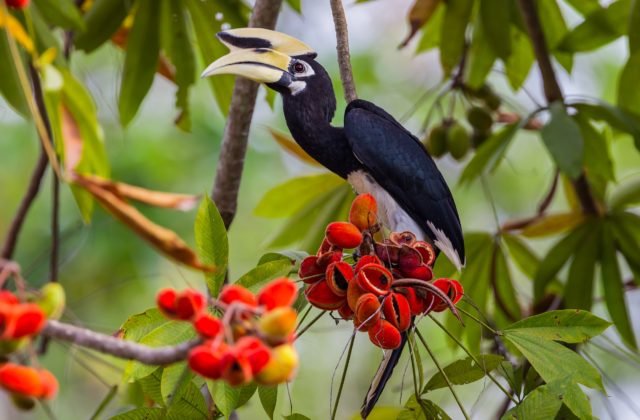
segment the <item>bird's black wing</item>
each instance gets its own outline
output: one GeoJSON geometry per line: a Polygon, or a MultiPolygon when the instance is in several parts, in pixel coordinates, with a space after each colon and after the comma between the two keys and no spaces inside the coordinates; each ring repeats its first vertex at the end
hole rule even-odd
{"type": "Polygon", "coordinates": [[[350,102],[345,112],[345,132],[354,154],[368,172],[382,188],[384,188],[432,240],[438,240],[436,233],[429,227],[430,222],[450,240],[463,265],[465,260],[463,237],[457,210],[449,189],[444,179],[432,159],[418,139],[414,136],[384,110],[369,102],[360,100],[350,102]]]}

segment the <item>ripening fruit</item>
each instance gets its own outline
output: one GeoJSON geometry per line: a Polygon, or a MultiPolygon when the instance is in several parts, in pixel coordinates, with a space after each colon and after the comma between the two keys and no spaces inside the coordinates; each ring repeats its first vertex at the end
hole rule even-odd
{"type": "Polygon", "coordinates": [[[402,341],[401,335],[397,328],[387,321],[381,318],[377,323],[368,330],[370,341],[375,345],[383,349],[395,349],[399,347],[402,341]]]}
{"type": "Polygon", "coordinates": [[[491,130],[483,131],[474,130],[472,133],[471,139],[471,143],[474,148],[478,148],[479,147],[489,138],[491,134],[491,130]]]}
{"type": "Polygon", "coordinates": [[[356,327],[361,330],[365,330],[377,323],[381,316],[381,311],[380,309],[381,305],[377,297],[371,293],[366,293],[359,298],[356,304],[355,316],[358,320],[356,327]],[[364,328],[360,328],[361,324],[364,328]]]}
{"type": "Polygon", "coordinates": [[[490,112],[486,108],[477,106],[472,106],[467,112],[467,119],[469,123],[473,128],[479,130],[477,131],[485,132],[490,129],[493,123],[493,119],[490,112]]]}
{"type": "Polygon", "coordinates": [[[401,332],[406,330],[409,328],[411,321],[411,310],[409,302],[406,297],[399,293],[390,293],[385,299],[382,306],[385,319],[401,332]]]}
{"type": "Polygon", "coordinates": [[[454,123],[449,129],[447,140],[447,145],[449,152],[454,159],[459,160],[463,158],[469,150],[470,146],[470,138],[469,134],[465,128],[458,123],[454,123]]]}
{"type": "Polygon", "coordinates": [[[270,343],[273,342],[277,343],[288,339],[295,330],[297,318],[297,314],[295,310],[290,307],[278,307],[262,315],[258,321],[258,329],[270,343]]]}
{"type": "Polygon", "coordinates": [[[6,363],[0,366],[0,386],[9,392],[28,397],[51,399],[57,394],[58,384],[57,379],[48,371],[44,369],[37,369],[12,363],[6,363]]]}
{"type": "Polygon", "coordinates": [[[191,320],[205,309],[206,305],[206,299],[204,295],[199,292],[192,289],[186,289],[177,296],[175,303],[175,309],[178,319],[185,320],[191,320]]]}
{"type": "Polygon", "coordinates": [[[318,308],[326,310],[336,310],[341,307],[345,300],[344,296],[337,295],[331,290],[326,281],[321,281],[313,284],[308,285],[304,293],[309,303],[318,308]]]}
{"type": "Polygon", "coordinates": [[[26,8],[29,4],[31,0],[5,0],[5,2],[9,7],[17,9],[22,9],[26,8]]]}
{"type": "Polygon", "coordinates": [[[331,244],[340,248],[354,248],[360,245],[363,238],[361,232],[354,224],[346,222],[331,222],[326,229],[326,238],[331,244]]]}
{"type": "Polygon", "coordinates": [[[362,231],[367,230],[374,226],[377,220],[377,203],[372,194],[359,194],[353,201],[350,210],[349,217],[349,221],[362,231]]]}
{"type": "MultiPolygon", "coordinates": [[[[464,293],[463,287],[457,280],[444,278],[439,278],[434,281],[433,285],[437,287],[445,293],[449,298],[452,304],[456,304],[462,297],[464,293]]],[[[435,300],[434,304],[433,311],[438,312],[443,311],[449,307],[447,303],[440,298],[435,295],[435,300]]]]}
{"type": "Polygon", "coordinates": [[[245,304],[251,307],[257,306],[257,300],[254,294],[250,291],[244,287],[239,285],[232,284],[224,287],[221,292],[218,299],[222,302],[226,304],[230,304],[234,302],[240,302],[245,304]]]}
{"type": "Polygon", "coordinates": [[[218,337],[222,333],[223,329],[223,325],[220,319],[208,313],[203,312],[194,319],[193,325],[195,329],[201,337],[208,339],[212,339],[218,337]]]}
{"type": "Polygon", "coordinates": [[[430,154],[434,157],[440,157],[444,155],[447,151],[447,147],[448,129],[443,125],[438,125],[431,130],[427,139],[426,146],[430,154]]]}
{"type": "Polygon", "coordinates": [[[492,92],[484,99],[485,104],[492,110],[495,111],[499,108],[501,104],[501,99],[496,93],[492,92]]]}
{"type": "Polygon", "coordinates": [[[285,277],[278,278],[270,282],[261,289],[257,296],[258,304],[266,307],[267,310],[271,310],[278,307],[286,307],[290,306],[295,302],[297,295],[297,285],[289,279],[285,277]]]}
{"type": "Polygon", "coordinates": [[[63,312],[65,307],[66,300],[64,288],[57,282],[49,282],[40,289],[40,298],[35,302],[43,311],[48,319],[59,319],[63,312]]]}
{"type": "Polygon", "coordinates": [[[391,272],[382,265],[373,264],[369,264],[362,267],[358,273],[356,279],[358,286],[367,292],[372,293],[377,296],[386,295],[390,289],[393,279],[391,272]]]}
{"type": "Polygon", "coordinates": [[[298,363],[298,356],[294,347],[290,344],[283,344],[272,349],[271,354],[271,358],[264,368],[255,375],[256,382],[265,385],[273,385],[289,381],[294,376],[298,363]]]}

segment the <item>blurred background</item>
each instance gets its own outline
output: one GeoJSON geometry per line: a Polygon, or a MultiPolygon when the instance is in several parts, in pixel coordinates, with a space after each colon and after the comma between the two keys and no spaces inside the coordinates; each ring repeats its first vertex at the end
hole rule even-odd
{"type": "MultiPolygon", "coordinates": [[[[118,122],[117,92],[123,64],[123,52],[108,44],[92,55],[75,54],[71,70],[89,89],[96,101],[114,179],[151,189],[194,194],[210,194],[225,120],[214,102],[210,89],[200,80],[191,91],[193,129],[189,134],[174,127],[174,86],[158,76],[136,119],[124,130],[118,122]]],[[[84,224],[68,187],[62,185],[61,281],[67,291],[68,305],[64,320],[113,334],[128,316],[154,306],[155,293],[163,286],[204,288],[201,275],[168,261],[98,207],[90,226],[84,224]]],[[[354,74],[359,96],[377,103],[418,134],[435,95],[416,103],[443,79],[436,50],[415,56],[415,41],[402,51],[396,48],[407,32],[406,17],[411,2],[404,0],[379,0],[357,5],[346,2],[354,74]]],[[[494,231],[497,222],[530,215],[548,187],[555,169],[536,135],[521,132],[496,172],[462,188],[456,185],[463,164],[447,156],[436,162],[452,188],[465,231],[494,231]]],[[[286,221],[255,216],[253,210],[266,191],[290,178],[320,171],[283,152],[267,131],[268,126],[287,132],[279,97],[271,110],[261,89],[250,135],[250,147],[240,190],[239,211],[230,230],[230,274],[233,279],[255,266],[261,255],[269,251],[268,240],[286,221]]],[[[302,362],[297,378],[287,387],[281,385],[276,413],[288,414],[293,400],[293,410],[318,419],[329,417],[331,388],[336,391],[341,371],[338,365],[351,331],[349,323],[336,324],[327,316],[297,343],[302,362]]],[[[113,384],[120,384],[123,362],[54,341],[42,362],[61,380],[60,396],[49,404],[56,418],[89,418],[113,384]]],[[[4,237],[38,155],[39,146],[33,126],[19,117],[0,98],[0,237],[4,237]]],[[[600,348],[620,339],[610,330],[585,348],[616,386],[607,383],[608,396],[590,393],[595,415],[601,418],[640,419],[638,364],[631,358],[621,358],[600,348]]],[[[344,106],[337,68],[333,24],[328,2],[302,0],[302,16],[284,6],[276,28],[305,41],[319,52],[318,60],[332,75],[339,105],[334,124],[341,125],[344,106]]],[[[586,95],[612,100],[618,74],[626,58],[626,46],[621,39],[593,53],[577,55],[572,76],[557,67],[566,95],[586,95]]],[[[22,264],[24,277],[35,287],[48,281],[49,226],[51,179],[49,173],[20,237],[16,259],[22,264]]],[[[358,336],[338,416],[346,419],[357,413],[382,353],[368,342],[366,335],[358,336]]],[[[532,69],[522,92],[514,96],[499,69],[489,76],[493,86],[513,109],[525,115],[544,102],[536,69],[532,69]]],[[[490,418],[498,411],[502,398],[489,383],[482,381],[460,389],[466,407],[474,419],[490,418]]],[[[177,232],[192,245],[195,211],[183,213],[140,206],[150,219],[177,232]]],[[[628,136],[620,136],[611,145],[618,181],[640,170],[640,157],[628,136]]],[[[406,357],[399,365],[379,405],[401,406],[411,392],[411,375],[406,357]]],[[[462,356],[445,341],[442,332],[425,319],[420,326],[443,364],[462,356]]],[[[0,418],[47,418],[42,408],[27,414],[17,413],[1,392],[0,418]]],[[[430,397],[456,419],[461,416],[447,390],[439,390],[430,397]]],[[[257,395],[238,412],[240,418],[264,418],[257,395]]],[[[627,293],[636,335],[640,328],[640,293],[627,293]]],[[[125,385],[102,416],[109,416],[128,402],[125,385]]],[[[552,241],[539,240],[532,243],[540,256],[552,241]]],[[[562,8],[570,27],[577,19],[572,10],[562,8]]],[[[518,291],[526,301],[531,296],[530,288],[521,287],[518,291]]],[[[607,318],[600,304],[595,306],[594,312],[607,318]]],[[[559,198],[552,205],[560,209],[567,205],[559,198]]],[[[425,361],[427,376],[436,369],[425,361]]]]}

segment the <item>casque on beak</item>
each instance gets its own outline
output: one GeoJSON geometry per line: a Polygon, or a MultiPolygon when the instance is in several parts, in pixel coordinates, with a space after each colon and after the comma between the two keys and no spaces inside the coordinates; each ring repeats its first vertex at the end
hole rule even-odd
{"type": "Polygon", "coordinates": [[[220,58],[208,66],[200,76],[205,77],[223,74],[239,75],[261,83],[276,83],[289,76],[289,66],[294,56],[315,56],[315,52],[304,43],[288,35],[279,32],[257,28],[238,28],[217,33],[217,37],[230,49],[230,53],[220,58]]]}

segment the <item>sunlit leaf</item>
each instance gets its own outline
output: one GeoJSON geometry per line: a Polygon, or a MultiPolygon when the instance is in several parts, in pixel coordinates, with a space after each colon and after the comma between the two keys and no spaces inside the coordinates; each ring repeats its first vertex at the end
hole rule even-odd
{"type": "Polygon", "coordinates": [[[446,4],[446,9],[441,30],[442,30],[440,46],[440,61],[445,75],[449,75],[455,66],[458,65],[465,49],[465,33],[471,14],[474,2],[470,0],[448,0],[446,4]]]}
{"type": "Polygon", "coordinates": [[[84,17],[84,21],[85,31],[80,33],[75,37],[74,42],[76,47],[88,53],[94,50],[110,39],[112,35],[116,32],[128,14],[130,9],[134,2],[127,0],[93,0],[92,5],[84,17]]]}
{"type": "Polygon", "coordinates": [[[184,386],[180,387],[177,393],[173,397],[170,405],[167,410],[166,419],[171,420],[196,419],[205,419],[209,418],[209,411],[203,395],[198,387],[192,382],[187,382],[184,386]]]}
{"type": "Polygon", "coordinates": [[[421,27],[428,23],[442,0],[415,0],[411,8],[407,17],[409,25],[409,33],[400,45],[401,48],[407,45],[421,27]]]}
{"type": "Polygon", "coordinates": [[[267,262],[259,265],[248,272],[235,281],[235,284],[238,284],[253,290],[257,290],[259,286],[275,278],[285,276],[289,273],[292,267],[291,261],[287,259],[281,259],[273,261],[267,262]]]}
{"type": "Polygon", "coordinates": [[[631,323],[627,303],[625,299],[625,292],[621,273],[617,258],[615,245],[611,227],[606,223],[603,228],[603,239],[602,243],[600,265],[604,296],[608,311],[615,326],[618,332],[627,345],[636,351],[637,345],[635,335],[631,323]]]}
{"type": "Polygon", "coordinates": [[[118,101],[121,122],[124,126],[128,125],[137,113],[142,102],[152,85],[155,75],[158,61],[160,46],[159,21],[160,13],[159,8],[154,0],[138,0],[133,26],[127,40],[126,53],[118,101]]]}
{"type": "Polygon", "coordinates": [[[299,14],[303,13],[302,12],[301,4],[301,0],[286,0],[287,4],[295,11],[299,14]]]}
{"type": "Polygon", "coordinates": [[[505,331],[503,337],[514,345],[524,356],[531,364],[546,382],[550,382],[554,380],[562,379],[568,376],[574,375],[575,381],[591,388],[600,390],[604,390],[600,374],[597,370],[578,354],[564,346],[553,341],[541,339],[535,335],[531,335],[524,331],[518,330],[513,331],[505,331]]]}
{"type": "Polygon", "coordinates": [[[277,402],[278,393],[278,389],[277,385],[273,386],[259,385],[258,390],[259,398],[262,406],[269,419],[274,419],[274,413],[277,402]]]}
{"type": "Polygon", "coordinates": [[[322,167],[316,160],[303,150],[301,146],[298,145],[292,137],[280,131],[276,130],[272,128],[268,128],[269,132],[276,142],[286,151],[290,154],[296,157],[302,161],[313,166],[322,167]]]}
{"type": "Polygon", "coordinates": [[[397,416],[396,420],[430,420],[434,419],[443,420],[450,420],[449,415],[440,407],[430,400],[422,398],[416,401],[416,396],[412,395],[405,404],[405,409],[397,416]]]}
{"type": "Polygon", "coordinates": [[[173,402],[172,400],[188,382],[190,382],[194,375],[184,360],[183,362],[175,363],[169,366],[167,366],[163,369],[160,384],[161,396],[166,403],[173,402]]]}
{"type": "Polygon", "coordinates": [[[163,374],[164,369],[161,367],[154,370],[151,374],[144,377],[138,379],[137,381],[140,385],[144,394],[145,398],[149,399],[159,405],[164,407],[165,403],[161,391],[161,378],[163,374]]]}
{"type": "MultiPolygon", "coordinates": [[[[461,385],[471,383],[481,379],[488,373],[497,368],[503,360],[502,356],[490,354],[481,354],[475,358],[481,363],[477,365],[471,357],[455,361],[442,369],[452,384],[461,385]]],[[[442,372],[439,371],[431,377],[423,389],[423,393],[433,390],[446,387],[447,383],[442,372]]]]}
{"type": "Polygon", "coordinates": [[[194,228],[198,254],[204,263],[215,266],[218,269],[213,273],[206,274],[207,286],[212,297],[217,297],[225,279],[228,263],[228,257],[229,247],[226,229],[223,221],[213,201],[207,195],[203,199],[197,214],[194,228]]]}
{"type": "Polygon", "coordinates": [[[253,395],[257,389],[257,385],[254,383],[247,385],[236,387],[232,387],[223,381],[207,381],[207,385],[209,388],[212,396],[217,408],[227,417],[237,408],[245,404],[253,395]]]}
{"type": "Polygon", "coordinates": [[[129,340],[137,342],[143,337],[154,329],[168,322],[168,319],[162,314],[158,308],[152,308],[141,313],[130,316],[121,327],[120,330],[123,338],[129,340]]]}
{"type": "Polygon", "coordinates": [[[292,414],[291,414],[283,416],[283,419],[286,420],[311,420],[310,418],[304,415],[298,413],[294,413],[292,414]]]}
{"type": "Polygon", "coordinates": [[[503,332],[509,332],[518,331],[526,334],[530,336],[546,340],[562,341],[568,343],[582,343],[600,334],[610,326],[610,323],[594,315],[587,311],[571,309],[559,310],[551,311],[529,317],[516,322],[505,328],[503,332]]]}
{"type": "Polygon", "coordinates": [[[160,408],[140,407],[127,412],[116,415],[110,418],[112,420],[158,420],[162,419],[165,415],[165,409],[160,408]]]}
{"type": "Polygon", "coordinates": [[[584,214],[581,212],[571,212],[565,213],[552,214],[543,216],[525,227],[522,231],[522,235],[528,237],[539,237],[553,235],[565,232],[574,228],[584,222],[585,218],[584,214]]]}
{"type": "Polygon", "coordinates": [[[572,178],[576,178],[580,175],[584,158],[584,144],[580,130],[577,124],[567,113],[562,103],[556,102],[550,105],[551,116],[551,120],[545,125],[541,131],[542,138],[547,148],[559,169],[572,178]]]}
{"type": "Polygon", "coordinates": [[[510,54],[505,63],[505,71],[510,84],[513,90],[518,90],[525,81],[535,60],[532,46],[527,34],[516,27],[512,26],[510,31],[511,35],[511,46],[512,54],[510,54]]]}
{"type": "Polygon", "coordinates": [[[571,106],[578,109],[580,113],[591,119],[598,120],[602,120],[608,123],[614,129],[630,134],[634,139],[636,147],[640,149],[640,118],[615,106],[600,100],[597,104],[576,103],[571,106]]]}
{"type": "Polygon", "coordinates": [[[200,261],[194,251],[174,232],[152,222],[136,209],[125,201],[115,194],[88,179],[79,175],[74,178],[74,183],[88,191],[103,207],[140,237],[148,242],[169,257],[183,264],[206,272],[213,271],[214,267],[200,261]]]}

